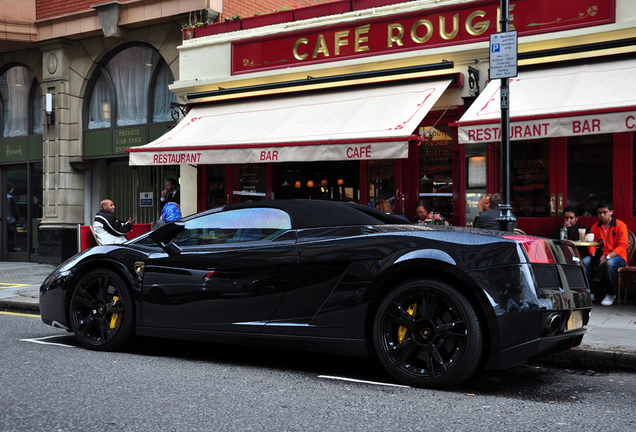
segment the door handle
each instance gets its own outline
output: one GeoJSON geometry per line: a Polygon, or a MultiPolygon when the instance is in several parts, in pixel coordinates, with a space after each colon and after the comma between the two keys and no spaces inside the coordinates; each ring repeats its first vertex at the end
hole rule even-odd
{"type": "Polygon", "coordinates": [[[556,200],[556,194],[550,194],[550,217],[556,217],[557,213],[557,208],[556,210],[557,205],[556,200]]]}
{"type": "Polygon", "coordinates": [[[283,264],[297,264],[299,259],[295,256],[286,256],[284,257],[274,257],[269,260],[270,264],[280,265],[283,264]]]}

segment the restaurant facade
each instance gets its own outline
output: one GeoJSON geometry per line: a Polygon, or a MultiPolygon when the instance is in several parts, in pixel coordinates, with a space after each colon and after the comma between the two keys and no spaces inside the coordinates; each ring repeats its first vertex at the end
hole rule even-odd
{"type": "MultiPolygon", "coordinates": [[[[197,210],[248,200],[291,198],[351,200],[371,205],[386,199],[397,213],[412,218],[417,200],[426,199],[454,225],[467,225],[476,217],[479,197],[501,189],[500,167],[499,80],[488,81],[488,35],[498,31],[500,1],[420,1],[390,4],[384,1],[369,9],[357,10],[355,1],[346,12],[186,40],[179,49],[180,75],[170,89],[189,103],[187,116],[170,132],[148,145],[129,149],[132,166],[161,166],[174,163],[196,168],[197,210]]],[[[518,32],[519,75],[510,80],[511,140],[511,203],[520,229],[530,234],[549,236],[562,221],[563,208],[577,206],[582,216],[580,223],[589,226],[597,220],[594,207],[599,200],[613,201],[616,216],[636,230],[634,191],[634,137],[636,45],[636,1],[567,1],[522,0],[510,2],[510,29],[518,32]]]]}
{"type": "MultiPolygon", "coordinates": [[[[475,0],[349,0],[326,3],[307,2],[265,15],[240,18],[242,1],[114,1],[61,14],[42,7],[53,1],[38,1],[38,14],[19,44],[3,48],[0,76],[3,107],[0,168],[4,188],[13,183],[20,214],[16,229],[6,222],[11,200],[2,203],[2,259],[60,263],[78,250],[77,224],[90,224],[102,198],[114,198],[119,218],[135,217],[138,223],[150,223],[159,217],[158,199],[167,177],[179,180],[184,215],[234,202],[292,198],[356,201],[373,206],[381,199],[390,202],[394,212],[412,218],[418,199],[426,199],[454,225],[468,225],[476,215],[480,196],[500,190],[499,80],[488,81],[489,35],[499,30],[500,1],[475,0]],[[216,22],[189,28],[193,13],[197,22],[216,22]],[[14,115],[18,94],[22,111],[14,115]],[[19,239],[13,251],[9,239],[19,239]]],[[[549,236],[568,204],[580,208],[582,225],[592,225],[597,201],[612,200],[615,215],[635,231],[634,158],[636,38],[636,0],[571,1],[519,0],[510,2],[510,29],[518,31],[519,75],[510,81],[511,139],[511,203],[520,228],[530,234],[549,236]]]]}

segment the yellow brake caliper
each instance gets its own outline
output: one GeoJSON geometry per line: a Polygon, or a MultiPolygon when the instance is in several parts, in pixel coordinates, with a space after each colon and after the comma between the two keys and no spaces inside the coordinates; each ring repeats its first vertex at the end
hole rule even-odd
{"type": "MultiPolygon", "coordinates": [[[[110,328],[113,329],[117,328],[119,324],[120,318],[120,314],[115,313],[111,315],[110,328]]],[[[113,296],[113,303],[116,303],[119,299],[119,297],[115,296],[113,296]]]]}
{"type": "MultiPolygon", "coordinates": [[[[405,339],[407,335],[408,330],[405,326],[400,326],[398,330],[398,343],[402,343],[405,339]]],[[[417,310],[417,304],[412,304],[407,308],[407,312],[412,316],[414,316],[417,310]]]]}

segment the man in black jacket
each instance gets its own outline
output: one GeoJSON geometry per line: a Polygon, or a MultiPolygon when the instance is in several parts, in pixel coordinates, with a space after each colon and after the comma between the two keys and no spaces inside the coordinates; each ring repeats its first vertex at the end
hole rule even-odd
{"type": "Polygon", "coordinates": [[[99,204],[101,208],[96,215],[93,225],[93,229],[99,243],[102,244],[117,244],[127,242],[126,234],[132,230],[135,220],[129,218],[127,222],[122,224],[114,215],[115,210],[115,206],[112,200],[106,199],[99,204]]]}
{"type": "MultiPolygon", "coordinates": [[[[590,229],[586,227],[578,225],[578,215],[579,217],[578,209],[574,207],[569,206],[564,209],[563,215],[564,217],[564,225],[566,226],[567,234],[567,239],[575,241],[585,241],[579,237],[579,229],[585,229],[588,234],[590,231],[590,229]]],[[[552,235],[552,239],[560,239],[560,233],[563,228],[563,225],[554,228],[552,235]]]]}
{"type": "Polygon", "coordinates": [[[180,205],[180,193],[177,187],[177,182],[174,178],[170,178],[166,180],[166,184],[165,188],[162,192],[162,195],[160,199],[162,209],[165,204],[169,202],[173,202],[180,205]]]}
{"type": "MultiPolygon", "coordinates": [[[[500,212],[499,207],[502,201],[502,197],[500,193],[493,193],[490,198],[490,206],[491,210],[482,211],[476,219],[474,225],[475,228],[479,228],[496,230],[500,230],[497,220],[499,217],[500,212]]],[[[515,220],[515,222],[515,228],[517,225],[515,220]]]]}

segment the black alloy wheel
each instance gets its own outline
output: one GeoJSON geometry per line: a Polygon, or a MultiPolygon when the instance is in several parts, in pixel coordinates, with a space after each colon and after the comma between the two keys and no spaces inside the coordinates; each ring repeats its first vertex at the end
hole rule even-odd
{"type": "Polygon", "coordinates": [[[72,294],[69,307],[71,328],[80,344],[90,349],[97,350],[119,350],[125,348],[132,339],[134,328],[134,309],[133,299],[129,289],[120,277],[112,271],[103,269],[93,271],[84,276],[77,285],[72,294]]]}
{"type": "Polygon", "coordinates": [[[373,330],[373,340],[376,353],[380,361],[387,371],[399,381],[411,386],[437,388],[457,384],[471,377],[480,365],[483,347],[483,338],[482,329],[475,309],[459,291],[451,285],[441,281],[420,279],[405,282],[390,291],[380,304],[375,316],[373,330]]]}

